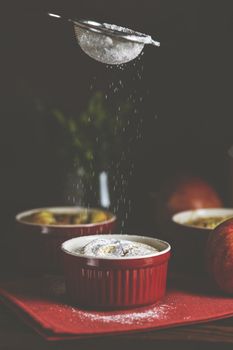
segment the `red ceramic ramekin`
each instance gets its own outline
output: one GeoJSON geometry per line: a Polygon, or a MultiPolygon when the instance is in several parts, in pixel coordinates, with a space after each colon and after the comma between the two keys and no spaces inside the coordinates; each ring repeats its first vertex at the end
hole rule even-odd
{"type": "MultiPolygon", "coordinates": [[[[153,238],[141,236],[127,235],[110,235],[109,237],[116,239],[124,239],[144,243],[157,248],[159,252],[144,257],[104,258],[100,258],[90,257],[75,253],[76,249],[82,247],[94,239],[96,239],[96,236],[90,236],[75,238],[62,243],[63,261],[66,283],[67,294],[71,303],[80,305],[85,307],[99,309],[112,309],[127,308],[151,304],[156,302],[164,296],[166,288],[167,270],[171,247],[167,242],[153,238]]],[[[97,237],[102,238],[102,234],[97,237]]]]}
{"type": "Polygon", "coordinates": [[[206,274],[206,267],[205,258],[206,246],[209,234],[214,229],[196,226],[190,223],[198,219],[222,217],[233,217],[233,208],[204,208],[202,209],[189,210],[176,213],[172,218],[171,229],[165,239],[169,239],[172,245],[174,252],[171,263],[176,271],[187,273],[206,274]]]}
{"type": "Polygon", "coordinates": [[[59,273],[62,271],[61,266],[61,252],[60,247],[63,242],[67,240],[75,237],[99,234],[109,234],[113,232],[116,224],[116,216],[101,209],[96,209],[77,207],[54,207],[50,208],[43,208],[35,209],[23,212],[17,215],[16,219],[18,231],[17,239],[20,264],[24,271],[29,272],[54,272],[59,273]],[[105,212],[107,215],[108,219],[102,222],[87,224],[60,225],[44,224],[44,225],[32,223],[25,221],[25,217],[40,211],[48,211],[57,214],[75,214],[83,210],[91,212],[98,210],[105,212]]]}

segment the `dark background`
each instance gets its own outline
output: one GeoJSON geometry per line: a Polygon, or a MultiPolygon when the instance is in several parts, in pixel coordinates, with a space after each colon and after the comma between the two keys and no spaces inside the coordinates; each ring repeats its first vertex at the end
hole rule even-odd
{"type": "Polygon", "coordinates": [[[59,134],[47,111],[41,105],[59,108],[69,113],[80,113],[85,107],[90,96],[90,85],[95,81],[95,88],[105,92],[110,82],[119,78],[126,82],[124,93],[126,97],[134,89],[144,100],[138,107],[142,121],[140,132],[143,137],[135,140],[130,154],[135,166],[133,174],[129,179],[127,196],[132,200],[133,205],[128,227],[143,227],[149,218],[150,195],[157,190],[167,177],[183,171],[201,176],[214,185],[227,206],[231,206],[231,180],[229,148],[233,142],[232,125],[233,112],[232,93],[232,62],[233,6],[231,1],[174,1],[170,0],[120,1],[76,1],[1,1],[0,7],[1,27],[0,35],[1,49],[0,83],[1,89],[0,118],[0,154],[1,164],[0,179],[1,235],[3,251],[7,251],[12,238],[15,214],[22,210],[40,206],[65,204],[64,186],[67,169],[58,156],[59,134]],[[75,40],[72,28],[67,24],[51,19],[45,14],[49,11],[77,18],[87,18],[119,24],[147,33],[161,41],[161,48],[146,47],[143,55],[136,65],[129,64],[122,70],[107,67],[91,59],[82,52],[75,40]],[[142,65],[144,69],[142,79],[135,79],[136,72],[142,65]]]}

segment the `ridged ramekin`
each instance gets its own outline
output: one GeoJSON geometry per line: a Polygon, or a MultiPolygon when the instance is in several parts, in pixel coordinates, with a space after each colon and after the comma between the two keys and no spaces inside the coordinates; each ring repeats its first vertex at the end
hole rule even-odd
{"type": "Polygon", "coordinates": [[[160,252],[141,257],[109,258],[90,257],[75,253],[75,250],[83,246],[92,240],[98,238],[107,237],[100,235],[75,238],[67,241],[62,244],[63,261],[66,284],[67,295],[71,303],[90,308],[101,309],[112,309],[127,308],[151,304],[155,303],[164,296],[166,288],[167,270],[171,247],[167,242],[153,238],[141,236],[127,235],[109,235],[109,237],[116,239],[124,239],[144,243],[157,248],[160,252]]]}
{"type": "Polygon", "coordinates": [[[59,273],[62,271],[61,266],[61,252],[60,248],[62,243],[67,240],[75,237],[100,234],[108,234],[113,233],[116,223],[116,216],[109,212],[99,209],[76,207],[50,207],[48,208],[43,208],[35,209],[19,213],[16,217],[18,235],[17,235],[19,258],[20,264],[24,272],[54,272],[59,273]],[[24,221],[25,217],[39,211],[50,211],[57,214],[66,213],[76,213],[83,210],[89,210],[87,211],[99,210],[108,214],[108,219],[99,223],[64,225],[37,224],[24,221]]]}

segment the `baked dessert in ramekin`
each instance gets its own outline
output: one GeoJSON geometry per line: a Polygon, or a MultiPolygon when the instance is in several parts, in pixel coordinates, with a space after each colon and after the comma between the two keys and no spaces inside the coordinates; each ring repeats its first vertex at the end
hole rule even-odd
{"type": "Polygon", "coordinates": [[[63,243],[61,248],[63,256],[63,262],[67,293],[70,302],[84,307],[101,309],[104,308],[127,308],[151,304],[156,302],[164,296],[166,288],[167,270],[171,247],[167,242],[150,237],[131,235],[98,235],[80,237],[69,240],[63,243]]]}
{"type": "Polygon", "coordinates": [[[210,234],[214,228],[227,219],[233,217],[233,208],[203,208],[201,209],[189,210],[176,213],[172,218],[171,228],[169,234],[169,240],[174,248],[173,260],[174,268],[180,272],[189,273],[206,274],[206,268],[205,257],[207,241],[210,234]]]}
{"type": "Polygon", "coordinates": [[[101,209],[97,209],[80,207],[49,207],[43,208],[35,209],[19,213],[16,217],[18,236],[18,249],[20,257],[20,262],[24,271],[35,272],[61,272],[61,254],[60,247],[63,242],[67,240],[75,237],[99,234],[108,234],[113,233],[116,222],[116,216],[109,212],[101,209]]]}

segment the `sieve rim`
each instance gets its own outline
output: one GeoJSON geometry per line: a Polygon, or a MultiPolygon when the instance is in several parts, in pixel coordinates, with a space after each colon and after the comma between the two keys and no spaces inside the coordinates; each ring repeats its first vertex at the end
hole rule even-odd
{"type": "Polygon", "coordinates": [[[79,27],[101,35],[108,35],[113,36],[117,38],[141,44],[147,44],[152,42],[153,41],[151,37],[151,36],[123,27],[119,26],[116,27],[122,28],[122,30],[109,28],[108,26],[112,26],[111,25],[107,23],[103,23],[89,20],[82,19],[80,20],[70,20],[74,25],[79,27]]]}

